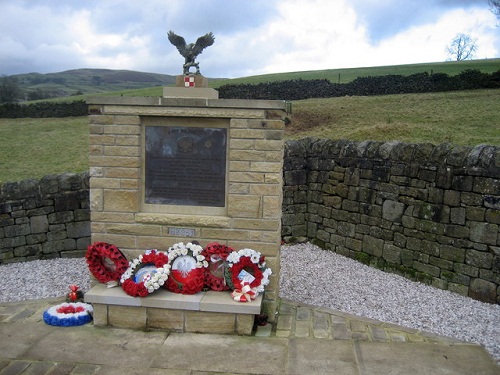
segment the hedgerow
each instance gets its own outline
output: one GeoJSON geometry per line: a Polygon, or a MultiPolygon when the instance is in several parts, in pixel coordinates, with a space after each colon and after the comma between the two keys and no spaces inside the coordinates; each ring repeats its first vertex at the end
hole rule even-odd
{"type": "Polygon", "coordinates": [[[0,118],[37,118],[60,117],[64,117],[83,116],[88,114],[88,107],[85,101],[81,100],[70,102],[40,102],[27,104],[15,103],[7,103],[0,105],[0,118]]]}

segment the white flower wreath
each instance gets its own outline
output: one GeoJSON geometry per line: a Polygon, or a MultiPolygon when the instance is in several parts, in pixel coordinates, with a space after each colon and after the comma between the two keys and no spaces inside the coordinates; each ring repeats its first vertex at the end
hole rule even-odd
{"type": "Polygon", "coordinates": [[[133,296],[146,296],[146,290],[148,294],[152,293],[164,285],[167,280],[170,273],[170,265],[168,261],[168,258],[164,252],[160,252],[156,250],[147,250],[145,253],[130,261],[128,269],[122,274],[121,279],[122,288],[129,294],[133,296]],[[139,266],[150,264],[159,263],[163,265],[155,268],[154,272],[149,272],[140,282],[132,281],[137,271],[139,266]]]}
{"type": "Polygon", "coordinates": [[[202,253],[203,249],[199,244],[190,242],[186,244],[179,242],[170,247],[167,251],[169,261],[172,270],[165,287],[170,291],[176,293],[189,294],[193,294],[197,293],[203,289],[205,268],[209,265],[202,253]]]}
{"type": "Polygon", "coordinates": [[[191,255],[196,261],[196,268],[204,268],[208,267],[208,263],[205,258],[202,254],[203,249],[200,245],[194,244],[190,242],[186,244],[179,242],[170,247],[167,251],[168,253],[169,262],[172,263],[177,257],[182,256],[191,255]]]}

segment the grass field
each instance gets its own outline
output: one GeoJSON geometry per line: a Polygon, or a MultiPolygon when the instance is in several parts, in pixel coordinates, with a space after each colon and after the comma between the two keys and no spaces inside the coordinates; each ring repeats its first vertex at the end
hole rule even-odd
{"type": "MultiPolygon", "coordinates": [[[[472,146],[483,143],[500,146],[500,90],[473,90],[466,91],[426,94],[414,94],[360,97],[346,97],[297,101],[292,104],[292,122],[287,126],[285,134],[287,139],[298,139],[310,136],[319,138],[386,141],[395,140],[418,143],[425,142],[436,144],[447,142],[455,144],[472,146]]],[[[8,181],[16,181],[28,178],[40,178],[46,175],[68,172],[80,172],[88,169],[88,117],[70,118],[26,119],[0,119],[0,183],[8,181]]]]}
{"type": "Polygon", "coordinates": [[[28,178],[39,178],[51,174],[60,174],[66,172],[79,172],[88,170],[88,155],[89,151],[88,130],[88,117],[74,117],[76,118],[10,119],[0,119],[0,183],[8,181],[16,181],[28,178]]]}
{"type": "Polygon", "coordinates": [[[333,139],[344,138],[354,140],[379,140],[384,141],[397,140],[406,142],[439,144],[447,142],[455,144],[472,146],[482,144],[500,145],[500,90],[474,90],[465,91],[425,94],[414,94],[318,99],[313,99],[293,102],[292,124],[287,130],[287,139],[297,139],[309,136],[333,139]]]}

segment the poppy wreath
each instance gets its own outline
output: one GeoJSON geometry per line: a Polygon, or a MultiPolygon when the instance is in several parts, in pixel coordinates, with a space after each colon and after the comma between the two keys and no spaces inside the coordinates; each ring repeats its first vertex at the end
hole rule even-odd
{"type": "Polygon", "coordinates": [[[88,246],[85,257],[90,271],[95,278],[101,283],[107,283],[111,281],[118,281],[129,265],[127,259],[119,249],[114,245],[103,242],[96,242],[93,244],[88,246]]]}
{"type": "Polygon", "coordinates": [[[160,252],[156,250],[147,250],[145,253],[129,262],[129,266],[122,276],[120,281],[122,285],[122,289],[129,295],[136,297],[145,297],[159,288],[164,285],[170,272],[170,266],[168,257],[164,252],[160,252]]]}
{"type": "Polygon", "coordinates": [[[45,323],[54,326],[61,326],[66,327],[84,325],[92,320],[93,307],[89,304],[80,302],[75,303],[64,303],[48,308],[43,314],[43,319],[45,323]]]}
{"type": "Polygon", "coordinates": [[[171,272],[166,284],[166,288],[171,292],[185,294],[195,294],[203,290],[204,280],[205,268],[208,267],[208,263],[202,254],[203,248],[196,243],[190,242],[186,244],[181,242],[173,245],[167,251],[169,261],[171,265],[171,272]]]}
{"type": "Polygon", "coordinates": [[[261,293],[264,292],[264,287],[269,284],[269,277],[272,273],[271,269],[266,267],[265,258],[261,253],[251,249],[243,249],[238,251],[234,251],[227,257],[228,267],[225,272],[226,282],[233,291],[231,295],[236,301],[243,302],[247,302],[251,299],[247,296],[250,296],[254,299],[261,293]]]}
{"type": "Polygon", "coordinates": [[[209,266],[205,270],[204,280],[205,288],[216,291],[224,291],[230,289],[225,279],[225,270],[227,267],[227,256],[235,250],[230,247],[216,242],[212,242],[206,246],[202,253],[207,261],[209,266]]]}

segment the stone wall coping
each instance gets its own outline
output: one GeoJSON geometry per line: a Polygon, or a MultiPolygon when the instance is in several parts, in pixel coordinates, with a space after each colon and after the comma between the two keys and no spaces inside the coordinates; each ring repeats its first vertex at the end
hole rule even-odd
{"type": "Polygon", "coordinates": [[[218,99],[196,98],[180,98],[148,97],[131,97],[91,96],[86,98],[86,103],[94,105],[112,105],[135,106],[192,107],[227,108],[262,109],[290,111],[290,103],[282,100],[258,100],[236,99],[218,99]]]}
{"type": "Polygon", "coordinates": [[[84,297],[85,302],[98,304],[158,308],[207,312],[231,313],[244,314],[260,314],[262,302],[262,294],[257,297],[254,301],[244,303],[234,301],[228,291],[220,292],[213,291],[201,292],[191,295],[187,295],[170,292],[164,289],[160,289],[148,296],[143,298],[129,296],[120,287],[108,288],[102,284],[98,284],[86,293],[84,297]]]}
{"type": "Polygon", "coordinates": [[[398,141],[355,141],[343,139],[338,140],[314,138],[310,137],[299,140],[289,140],[285,142],[285,158],[320,158],[326,161],[335,160],[342,165],[342,161],[367,159],[373,162],[379,161],[384,163],[401,162],[408,164],[418,164],[426,168],[450,167],[475,176],[481,174],[487,177],[496,178],[500,177],[500,147],[492,145],[481,144],[473,147],[443,143],[436,145],[428,143],[406,143],[398,141]]]}

